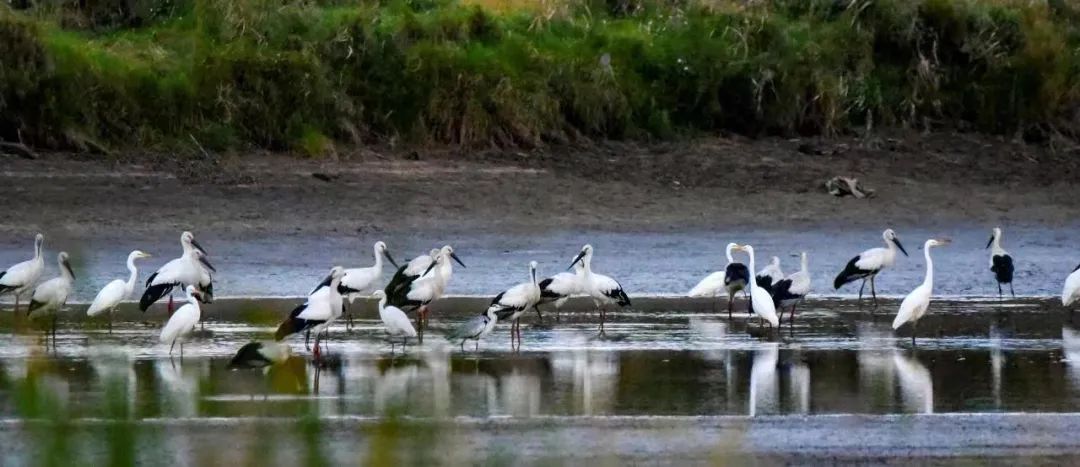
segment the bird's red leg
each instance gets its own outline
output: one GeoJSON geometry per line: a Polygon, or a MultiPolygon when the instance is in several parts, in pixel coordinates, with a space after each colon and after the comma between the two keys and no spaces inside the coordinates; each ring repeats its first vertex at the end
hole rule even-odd
{"type": "Polygon", "coordinates": [[[172,294],[170,294],[169,299],[167,310],[169,316],[171,317],[173,310],[173,299],[172,294]]]}

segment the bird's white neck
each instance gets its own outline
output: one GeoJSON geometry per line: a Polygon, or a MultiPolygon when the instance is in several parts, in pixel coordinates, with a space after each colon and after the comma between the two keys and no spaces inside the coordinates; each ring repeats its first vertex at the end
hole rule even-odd
{"type": "Polygon", "coordinates": [[[374,263],[374,267],[376,271],[381,271],[383,267],[383,255],[378,246],[373,247],[374,263]]]}
{"type": "Polygon", "coordinates": [[[42,260],[43,254],[43,246],[41,242],[35,242],[35,254],[34,259],[39,261],[42,260]]]}
{"type": "Polygon", "coordinates": [[[387,301],[387,298],[384,294],[380,299],[378,303],[378,308],[381,315],[384,312],[387,301]]]}
{"type": "Polygon", "coordinates": [[[135,256],[129,256],[127,263],[127,268],[130,273],[129,278],[125,285],[126,289],[130,294],[130,291],[134,290],[135,283],[137,279],[137,267],[135,264],[135,256]]]}
{"type": "Polygon", "coordinates": [[[804,251],[801,256],[801,271],[805,273],[808,272],[808,260],[807,255],[804,251]]]}
{"type": "Polygon", "coordinates": [[[751,292],[756,288],[756,281],[753,277],[755,273],[752,271],[756,271],[756,266],[755,257],[754,253],[752,249],[748,249],[744,251],[746,251],[749,257],[749,271],[751,271],[751,276],[748,281],[748,287],[751,292]]]}
{"type": "Polygon", "coordinates": [[[194,294],[187,292],[186,297],[188,304],[194,306],[196,310],[199,310],[199,304],[194,294]]]}
{"type": "Polygon", "coordinates": [[[924,285],[932,286],[933,280],[933,262],[930,253],[931,246],[929,245],[924,246],[924,255],[926,262],[926,268],[927,266],[926,275],[924,281],[924,285]]]}
{"type": "Polygon", "coordinates": [[[730,264],[734,262],[732,254],[732,246],[728,245],[725,251],[727,261],[730,264]]]}
{"type": "Polygon", "coordinates": [[[1005,255],[1006,252],[1001,245],[1001,235],[994,235],[993,239],[992,250],[992,255],[996,256],[1005,255]]]}

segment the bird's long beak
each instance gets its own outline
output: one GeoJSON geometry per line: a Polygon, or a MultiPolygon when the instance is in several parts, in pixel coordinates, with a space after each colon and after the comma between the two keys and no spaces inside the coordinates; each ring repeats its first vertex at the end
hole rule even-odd
{"type": "Polygon", "coordinates": [[[384,250],[383,253],[386,257],[389,262],[396,268],[401,267],[396,262],[391,255],[388,250],[384,250]]]}
{"type": "Polygon", "coordinates": [[[193,238],[191,241],[192,246],[199,250],[201,252],[205,255],[209,256],[205,249],[195,240],[193,238]]]}
{"type": "Polygon", "coordinates": [[[582,260],[585,255],[585,251],[582,251],[575,257],[571,264],[567,269],[568,270],[572,269],[572,268],[582,260]]]}
{"type": "Polygon", "coordinates": [[[432,261],[428,268],[419,276],[421,277],[426,276],[438,263],[438,259],[437,258],[433,261],[432,261]]]}
{"type": "Polygon", "coordinates": [[[205,256],[199,256],[199,262],[212,272],[216,272],[216,270],[213,265],[209,262],[205,256]]]}
{"type": "Polygon", "coordinates": [[[453,260],[463,267],[467,267],[466,266],[454,252],[451,252],[450,255],[453,260]]]}
{"type": "Polygon", "coordinates": [[[991,235],[985,248],[987,249],[990,248],[991,244],[993,243],[994,237],[995,236],[991,235]]]}
{"type": "Polygon", "coordinates": [[[909,256],[905,249],[901,243],[896,237],[892,241],[900,250],[905,256],[909,256]]]}
{"type": "Polygon", "coordinates": [[[76,279],[76,277],[68,260],[64,260],[64,266],[67,270],[70,275],[71,275],[72,279],[76,279]]]}

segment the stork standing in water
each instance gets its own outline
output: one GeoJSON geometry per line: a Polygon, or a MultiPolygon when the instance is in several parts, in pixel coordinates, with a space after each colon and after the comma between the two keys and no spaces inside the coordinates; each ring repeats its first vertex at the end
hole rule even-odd
{"type": "Polygon", "coordinates": [[[128,256],[126,264],[130,274],[126,282],[120,279],[113,280],[100,290],[87,311],[87,315],[93,317],[105,312],[109,314],[108,328],[111,335],[113,314],[122,301],[130,297],[133,294],[138,272],[134,261],[152,256],[139,250],[134,250],[128,256]]]}
{"type": "Polygon", "coordinates": [[[994,274],[999,290],[999,299],[1003,296],[1002,284],[1009,284],[1011,296],[1015,298],[1015,294],[1012,283],[1014,270],[1013,259],[1001,246],[1002,229],[999,227],[995,227],[987,244],[986,248],[991,248],[990,269],[994,274]]]}
{"type": "Polygon", "coordinates": [[[331,323],[342,315],[343,299],[338,289],[341,279],[344,274],[344,268],[337,266],[331,269],[330,273],[308,297],[306,301],[292,310],[289,317],[281,323],[275,333],[275,340],[280,341],[288,336],[311,329],[315,334],[314,355],[317,361],[322,357],[319,345],[322,334],[327,331],[331,323]]]}
{"type": "Polygon", "coordinates": [[[728,262],[724,271],[717,271],[710,274],[700,281],[687,295],[694,297],[704,297],[711,296],[718,297],[721,290],[726,291],[728,296],[728,314],[730,320],[733,307],[734,295],[741,290],[745,292],[745,288],[748,283],[750,275],[749,269],[742,263],[735,262],[732,255],[732,251],[737,245],[733,243],[728,243],[725,250],[726,258],[728,262]]]}
{"type": "Polygon", "coordinates": [[[446,245],[439,251],[430,265],[419,276],[405,276],[403,269],[398,272],[385,289],[389,304],[404,309],[417,310],[418,328],[422,328],[427,319],[428,304],[442,297],[453,273],[452,260],[465,267],[464,263],[458,257],[451,246],[446,245]]]}
{"type": "Polygon", "coordinates": [[[18,263],[0,273],[0,297],[11,292],[15,298],[15,307],[14,311],[17,315],[21,296],[30,291],[41,277],[44,271],[43,245],[44,237],[40,232],[35,237],[34,255],[32,259],[18,263]]]}
{"type": "Polygon", "coordinates": [[[585,245],[571,264],[571,268],[580,261],[583,266],[583,272],[580,284],[581,290],[592,298],[596,307],[600,313],[599,335],[605,335],[604,325],[606,316],[605,305],[616,304],[621,307],[631,306],[630,300],[620,284],[614,279],[608,276],[593,272],[591,268],[591,261],[593,254],[593,246],[585,245]]]}
{"type": "Polygon", "coordinates": [[[404,311],[396,307],[386,305],[387,299],[384,290],[376,290],[371,297],[379,300],[378,305],[380,319],[383,323],[386,332],[390,339],[392,346],[392,354],[394,350],[394,344],[393,339],[398,337],[402,338],[403,346],[407,345],[407,339],[411,337],[416,337],[417,333],[404,311]]]}
{"type": "Polygon", "coordinates": [[[153,303],[168,294],[169,298],[168,312],[172,313],[172,292],[175,286],[185,287],[189,285],[195,285],[200,292],[195,296],[204,303],[212,302],[213,293],[212,274],[217,271],[208,261],[206,252],[196,240],[191,232],[184,231],[181,236],[182,256],[168,262],[149,277],[146,282],[146,289],[140,299],[140,310],[145,312],[153,303]]]}
{"type": "Polygon", "coordinates": [[[780,260],[778,256],[773,256],[770,263],[764,267],[761,271],[756,273],[755,279],[758,286],[766,290],[771,295],[773,292],[773,286],[785,277],[783,272],[780,267],[780,260]]]}
{"type": "Polygon", "coordinates": [[[932,294],[933,284],[933,264],[930,254],[930,248],[947,245],[951,241],[947,240],[929,239],[924,243],[924,254],[926,262],[926,275],[922,284],[917,287],[905,297],[900,306],[899,311],[892,324],[894,331],[907,322],[912,322],[912,346],[915,346],[917,323],[927,312],[932,294]]]}
{"type": "Polygon", "coordinates": [[[559,310],[572,295],[581,293],[581,283],[584,271],[583,263],[578,262],[573,266],[574,272],[561,272],[543,280],[539,284],[541,295],[540,300],[536,307],[538,315],[540,312],[538,307],[542,304],[553,303],[556,315],[556,322],[560,320],[559,310]]]}
{"type": "Polygon", "coordinates": [[[519,320],[521,315],[531,308],[540,312],[536,308],[541,298],[541,290],[537,281],[536,272],[537,262],[532,260],[529,264],[529,281],[518,284],[499,294],[492,301],[488,310],[493,308],[499,321],[512,321],[511,336],[511,348],[515,348],[514,343],[516,338],[518,348],[520,348],[521,341],[519,320]]]}
{"type": "MultiPolygon", "coordinates": [[[[42,283],[34,289],[28,310],[28,314],[31,319],[36,319],[42,317],[51,317],[51,332],[53,345],[55,349],[57,315],[64,306],[72,291],[75,278],[66,252],[60,252],[57,259],[60,275],[42,283]]],[[[49,329],[46,328],[46,344],[48,343],[49,329]]]]}
{"type": "Polygon", "coordinates": [[[199,290],[193,285],[188,285],[185,289],[187,303],[179,308],[170,317],[162,329],[159,339],[161,343],[170,345],[169,354],[171,358],[176,343],[180,343],[180,357],[183,358],[183,344],[193,332],[200,319],[201,311],[199,303],[199,290]]]}
{"type": "Polygon", "coordinates": [[[875,277],[884,269],[893,265],[895,261],[897,248],[906,256],[909,256],[892,229],[888,229],[883,232],[882,237],[886,244],[886,248],[873,248],[865,251],[850,260],[843,271],[838,274],[834,281],[834,288],[838,289],[847,283],[862,279],[859,295],[860,303],[867,279],[869,279],[875,308],[878,303],[876,298],[875,277]]]}
{"type": "Polygon", "coordinates": [[[1078,265],[1066,279],[1064,285],[1062,295],[1062,302],[1064,307],[1069,307],[1080,301],[1080,265],[1078,265]]]}
{"type": "MultiPolygon", "coordinates": [[[[750,307],[752,312],[763,318],[774,328],[779,325],[779,321],[773,301],[767,290],[761,287],[757,286],[756,281],[750,281],[748,285],[750,298],[750,307]]],[[[736,245],[735,249],[739,251],[743,251],[747,253],[749,257],[749,266],[750,270],[755,270],[755,259],[754,250],[751,245],[736,245]]]]}
{"type": "Polygon", "coordinates": [[[806,252],[801,252],[801,266],[800,270],[775,283],[773,287],[772,293],[774,304],[778,306],[780,310],[780,316],[782,319],[783,309],[790,306],[789,326],[793,327],[795,309],[798,303],[803,300],[810,291],[811,287],[811,278],[808,268],[808,258],[806,252]]]}
{"type": "MultiPolygon", "coordinates": [[[[370,295],[379,289],[382,278],[384,256],[396,269],[398,265],[390,254],[384,242],[378,241],[373,245],[374,266],[363,268],[354,268],[346,269],[344,275],[338,288],[340,293],[349,300],[350,305],[357,296],[364,295],[370,295]]],[[[346,313],[347,327],[352,328],[351,312],[346,313]]]]}

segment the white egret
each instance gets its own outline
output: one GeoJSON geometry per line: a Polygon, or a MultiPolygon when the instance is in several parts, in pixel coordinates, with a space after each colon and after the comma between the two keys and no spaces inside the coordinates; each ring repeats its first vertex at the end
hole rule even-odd
{"type": "Polygon", "coordinates": [[[185,289],[187,303],[179,308],[169,317],[160,334],[160,342],[170,345],[169,355],[172,355],[175,345],[179,342],[181,360],[183,356],[183,344],[193,332],[200,319],[201,313],[198,297],[201,292],[193,285],[187,285],[185,289]]]}
{"type": "Polygon", "coordinates": [[[917,326],[919,319],[927,312],[932,294],[933,284],[933,264],[930,253],[930,248],[947,245],[950,241],[946,239],[928,239],[924,245],[924,255],[926,262],[926,274],[923,283],[917,287],[905,297],[901,304],[897,315],[892,324],[894,331],[907,322],[912,322],[912,345],[915,345],[917,326]]]}
{"type": "Polygon", "coordinates": [[[290,335],[309,330],[314,331],[316,336],[314,350],[314,356],[318,360],[321,356],[319,345],[321,334],[328,329],[329,325],[342,314],[343,299],[338,289],[340,281],[344,274],[344,268],[335,266],[324,280],[309,295],[304,303],[294,308],[287,319],[281,323],[275,333],[275,340],[280,341],[290,335]]]}
{"type": "Polygon", "coordinates": [[[733,249],[737,246],[734,242],[726,245],[725,254],[728,262],[724,271],[717,271],[710,274],[700,281],[688,294],[691,297],[719,296],[721,290],[726,291],[728,296],[728,312],[730,320],[735,294],[740,290],[744,291],[750,276],[749,269],[742,263],[734,261],[732,254],[733,249]]]}
{"type": "Polygon", "coordinates": [[[877,307],[876,291],[874,279],[884,269],[893,265],[895,261],[897,247],[905,256],[909,256],[892,229],[887,229],[881,234],[886,244],[886,248],[873,248],[865,251],[850,260],[843,271],[838,274],[834,281],[834,288],[838,290],[843,285],[856,280],[862,279],[859,295],[860,302],[868,278],[870,281],[874,304],[877,307]]]}
{"type": "Polygon", "coordinates": [[[531,308],[535,309],[541,298],[541,290],[537,281],[536,274],[537,262],[532,260],[529,264],[529,281],[518,284],[499,294],[492,301],[488,310],[493,308],[499,321],[511,321],[511,344],[513,349],[515,337],[520,348],[520,316],[531,308]]]}
{"type": "MultiPolygon", "coordinates": [[[[59,252],[57,261],[60,272],[59,276],[43,282],[34,289],[28,310],[28,314],[31,319],[36,319],[42,317],[51,317],[51,330],[54,348],[55,344],[57,315],[64,305],[72,292],[75,278],[66,252],[59,252]]],[[[46,342],[48,342],[49,329],[46,329],[46,342]]]]}
{"type": "MultiPolygon", "coordinates": [[[[364,295],[370,295],[379,289],[383,273],[383,260],[384,256],[396,268],[397,264],[388,250],[385,242],[379,241],[373,245],[374,265],[369,267],[346,269],[339,286],[340,293],[349,300],[350,305],[357,296],[364,295]]],[[[351,312],[346,315],[348,324],[351,328],[351,312]]]]}
{"type": "Polygon", "coordinates": [[[13,312],[17,313],[22,295],[32,290],[34,286],[41,277],[44,271],[43,242],[45,237],[39,233],[35,237],[34,255],[32,259],[18,263],[0,273],[0,296],[10,293],[15,296],[15,308],[13,312]]]}
{"type": "MultiPolygon", "coordinates": [[[[772,298],[764,288],[757,286],[756,281],[749,281],[750,308],[752,312],[769,322],[770,326],[775,328],[780,324],[772,298]]],[[[743,251],[747,253],[750,259],[749,264],[750,270],[756,270],[754,248],[750,245],[736,245],[735,249],[739,251],[743,251]]]]}
{"type": "Polygon", "coordinates": [[[783,272],[780,267],[780,260],[778,256],[773,256],[769,264],[764,267],[761,271],[754,273],[756,274],[755,279],[758,286],[763,288],[772,295],[773,291],[773,285],[785,277],[783,272]]]}
{"type": "Polygon", "coordinates": [[[490,307],[482,314],[474,317],[463,323],[446,336],[449,340],[454,341],[460,340],[460,345],[463,352],[464,350],[464,345],[467,340],[476,340],[476,345],[475,350],[478,350],[479,341],[484,337],[492,332],[498,320],[497,316],[494,308],[490,307]]]}
{"type": "Polygon", "coordinates": [[[112,324],[113,314],[121,302],[130,297],[134,290],[138,272],[135,260],[152,256],[139,250],[134,250],[128,256],[126,264],[130,274],[126,282],[120,279],[113,280],[100,290],[87,310],[87,315],[93,317],[105,312],[109,313],[109,332],[112,333],[112,324]]]}
{"type": "Polygon", "coordinates": [[[383,290],[376,290],[371,297],[379,300],[378,305],[380,319],[384,323],[384,328],[391,340],[393,353],[393,339],[398,337],[402,338],[403,346],[407,344],[407,339],[411,337],[416,337],[417,333],[411,322],[403,311],[396,307],[387,305],[387,298],[383,290]]]}
{"type": "Polygon", "coordinates": [[[556,315],[556,321],[560,320],[559,310],[571,296],[581,293],[581,283],[584,272],[584,267],[582,263],[578,262],[573,266],[574,272],[560,272],[539,282],[541,297],[536,309],[539,313],[538,305],[553,303],[556,315]]]}
{"type": "Polygon", "coordinates": [[[293,356],[291,347],[284,343],[278,342],[251,342],[241,347],[229,363],[229,368],[234,369],[250,369],[263,368],[283,363],[293,356]]]}
{"type": "Polygon", "coordinates": [[[632,305],[629,298],[618,281],[608,276],[593,272],[591,268],[591,261],[593,254],[593,246],[586,244],[571,264],[571,268],[580,261],[583,265],[583,272],[580,284],[582,291],[591,297],[600,314],[600,321],[599,332],[601,336],[605,334],[604,326],[606,315],[605,305],[616,304],[621,307],[626,307],[632,305]]]}
{"type": "Polygon", "coordinates": [[[994,273],[999,291],[999,298],[1003,296],[1002,284],[1009,284],[1011,294],[1015,299],[1015,293],[1013,290],[1013,284],[1014,266],[1012,257],[1001,247],[1002,228],[995,227],[987,244],[986,248],[992,247],[990,261],[990,270],[994,273]]]}
{"type": "Polygon", "coordinates": [[[1062,300],[1063,306],[1068,307],[1080,301],[1080,265],[1078,265],[1066,279],[1064,285],[1062,295],[1062,300]]]}
{"type": "Polygon", "coordinates": [[[794,315],[797,304],[804,299],[811,289],[811,278],[808,268],[808,258],[806,252],[801,252],[801,266],[800,270],[792,274],[777,282],[773,286],[773,294],[774,304],[780,307],[781,319],[784,308],[790,307],[789,324],[793,326],[794,315]]]}
{"type": "Polygon", "coordinates": [[[212,273],[216,271],[207,259],[206,251],[196,242],[192,233],[184,231],[181,236],[182,256],[168,262],[149,277],[146,282],[146,289],[140,299],[140,310],[145,311],[155,302],[167,294],[170,296],[168,310],[172,312],[172,298],[171,293],[174,287],[192,285],[196,286],[199,291],[198,298],[205,303],[212,301],[213,292],[212,273]]]}

